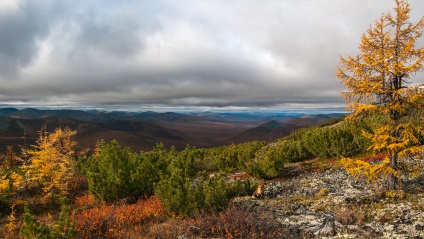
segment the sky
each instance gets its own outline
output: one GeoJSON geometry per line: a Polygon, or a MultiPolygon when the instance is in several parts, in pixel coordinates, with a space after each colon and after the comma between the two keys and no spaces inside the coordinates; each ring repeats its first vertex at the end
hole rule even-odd
{"type": "MultiPolygon", "coordinates": [[[[164,1],[132,0],[0,0],[0,105],[55,105],[60,106],[83,105],[108,105],[153,108],[164,108],[256,109],[344,107],[344,100],[339,96],[344,87],[334,75],[339,62],[339,56],[356,55],[361,36],[374,21],[394,7],[394,1],[384,0],[367,1],[363,0],[265,0],[199,0],[164,1]]],[[[411,0],[411,21],[416,24],[424,14],[424,0],[411,0]]],[[[424,46],[424,40],[420,39],[418,46],[424,46]]]]}

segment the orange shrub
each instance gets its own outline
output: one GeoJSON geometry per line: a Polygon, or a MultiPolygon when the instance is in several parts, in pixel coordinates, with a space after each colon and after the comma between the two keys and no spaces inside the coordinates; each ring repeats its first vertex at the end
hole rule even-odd
{"type": "MultiPolygon", "coordinates": [[[[163,213],[163,209],[159,201],[156,197],[152,197],[145,200],[140,200],[136,203],[127,205],[123,203],[119,203],[111,205],[102,204],[102,205],[73,214],[72,218],[75,222],[75,231],[78,237],[83,238],[126,238],[127,234],[138,230],[144,225],[158,218],[163,213]]],[[[84,203],[85,198],[81,198],[79,203],[84,203]]]]}
{"type": "Polygon", "coordinates": [[[88,194],[75,198],[75,203],[79,206],[84,209],[87,209],[92,207],[96,205],[97,202],[96,201],[94,197],[90,194],[88,194]]]}

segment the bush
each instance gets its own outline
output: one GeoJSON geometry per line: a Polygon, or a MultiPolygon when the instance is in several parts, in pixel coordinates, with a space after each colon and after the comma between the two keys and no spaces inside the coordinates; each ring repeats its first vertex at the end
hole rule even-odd
{"type": "Polygon", "coordinates": [[[169,211],[175,213],[182,215],[187,215],[194,212],[194,210],[199,207],[193,203],[195,203],[193,198],[194,192],[192,185],[191,179],[187,176],[183,169],[176,168],[170,176],[163,176],[159,183],[155,184],[155,192],[156,194],[163,204],[164,208],[169,211]]]}
{"type": "Polygon", "coordinates": [[[85,161],[83,167],[86,173],[90,192],[96,197],[106,201],[111,202],[125,198],[129,198],[134,200],[142,196],[149,196],[153,194],[153,184],[159,180],[159,175],[160,167],[165,159],[160,156],[160,151],[164,149],[158,146],[151,152],[138,155],[129,148],[121,148],[117,141],[113,140],[109,145],[103,141],[99,142],[96,154],[85,161]]]}
{"type": "Polygon", "coordinates": [[[68,203],[66,198],[63,196],[60,200],[61,208],[59,215],[59,217],[56,225],[53,230],[53,234],[55,238],[69,238],[73,236],[74,232],[74,223],[71,219],[70,217],[72,209],[70,205],[68,203]]]}
{"type": "Polygon", "coordinates": [[[110,205],[103,204],[99,206],[72,214],[72,218],[75,222],[75,232],[78,238],[129,238],[128,234],[132,233],[135,231],[140,231],[142,227],[146,225],[150,222],[155,221],[162,215],[163,209],[159,201],[155,196],[144,200],[139,200],[134,204],[125,205],[123,202],[110,205]]]}
{"type": "Polygon", "coordinates": [[[276,146],[281,152],[283,161],[294,162],[299,161],[316,156],[323,158],[343,156],[352,156],[366,151],[370,145],[370,141],[362,135],[362,131],[370,131],[370,123],[365,120],[364,121],[354,122],[344,122],[343,124],[327,127],[316,127],[298,130],[293,133],[289,136],[281,140],[276,146]]]}
{"type": "Polygon", "coordinates": [[[59,218],[55,225],[51,226],[47,226],[37,220],[33,215],[27,205],[24,206],[23,223],[20,229],[20,234],[23,238],[28,239],[41,238],[45,239],[54,238],[69,238],[73,236],[73,232],[74,226],[70,219],[71,207],[67,203],[65,198],[60,198],[61,205],[61,209],[60,213],[59,218]]]}
{"type": "Polygon", "coordinates": [[[217,209],[226,206],[228,200],[226,187],[224,179],[222,176],[218,176],[208,179],[204,176],[200,179],[195,180],[187,176],[182,169],[175,169],[170,177],[162,179],[155,187],[156,194],[163,204],[164,208],[169,211],[178,215],[186,216],[190,216],[198,214],[204,209],[208,210],[217,209]]]}
{"type": "Polygon", "coordinates": [[[244,167],[245,163],[252,161],[255,157],[256,152],[266,145],[266,142],[254,141],[249,143],[237,144],[233,144],[231,145],[218,147],[206,150],[205,160],[211,163],[210,169],[214,171],[219,171],[230,172],[235,169],[239,169],[244,167]]]}
{"type": "Polygon", "coordinates": [[[235,181],[230,184],[226,183],[225,175],[217,174],[210,178],[204,171],[198,178],[191,178],[185,169],[173,168],[169,175],[163,177],[161,181],[155,185],[155,192],[166,210],[177,215],[185,216],[192,216],[200,213],[204,211],[218,210],[227,206],[227,203],[232,197],[240,195],[246,195],[252,191],[251,186],[249,181],[242,182],[238,180],[235,181]]]}
{"type": "Polygon", "coordinates": [[[280,150],[282,159],[285,162],[296,162],[304,160],[312,157],[314,155],[308,151],[305,146],[303,139],[299,139],[301,140],[285,140],[281,142],[279,142],[278,146],[280,150]]]}
{"type": "Polygon", "coordinates": [[[252,161],[247,163],[245,169],[247,172],[255,177],[265,179],[269,179],[273,178],[277,176],[280,170],[282,170],[284,166],[284,162],[282,156],[282,151],[278,147],[270,146],[261,150],[256,154],[256,158],[252,161]]]}
{"type": "Polygon", "coordinates": [[[187,148],[177,154],[175,154],[170,157],[168,166],[161,175],[159,182],[154,185],[155,193],[163,204],[164,208],[169,211],[181,215],[196,214],[200,208],[203,208],[204,204],[204,200],[199,198],[203,197],[199,191],[196,191],[196,186],[200,185],[194,185],[194,178],[198,169],[195,161],[197,152],[188,146],[187,148]]]}
{"type": "Polygon", "coordinates": [[[49,227],[47,227],[43,224],[37,221],[33,215],[32,214],[27,205],[25,205],[24,209],[23,220],[23,224],[20,229],[20,233],[23,238],[28,239],[39,238],[43,238],[48,239],[53,238],[53,235],[49,227]]]}

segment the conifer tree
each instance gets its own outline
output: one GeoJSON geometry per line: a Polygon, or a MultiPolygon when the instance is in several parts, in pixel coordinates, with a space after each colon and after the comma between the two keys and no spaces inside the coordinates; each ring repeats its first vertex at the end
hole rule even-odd
{"type": "Polygon", "coordinates": [[[383,116],[380,124],[375,128],[373,133],[365,133],[364,135],[372,140],[373,144],[370,148],[377,151],[386,151],[389,155],[385,163],[387,167],[382,167],[373,174],[386,173],[389,178],[388,188],[391,190],[395,189],[400,171],[398,162],[399,156],[422,149],[423,139],[423,129],[420,123],[420,116],[423,106],[424,85],[412,81],[417,72],[423,69],[424,49],[416,46],[417,40],[422,36],[424,27],[424,17],[417,24],[413,24],[409,21],[410,5],[406,0],[395,0],[396,6],[393,13],[383,14],[367,31],[362,37],[359,46],[360,53],[354,57],[340,57],[341,63],[336,75],[349,90],[342,93],[349,104],[349,108],[355,112],[348,119],[356,118],[369,114],[377,114],[383,116]]]}
{"type": "Polygon", "coordinates": [[[76,142],[71,139],[77,133],[68,128],[62,129],[58,128],[52,133],[47,132],[44,125],[42,129],[39,133],[39,138],[34,146],[34,149],[28,150],[26,152],[30,157],[31,163],[23,168],[26,172],[26,180],[42,186],[44,191],[50,193],[67,193],[67,185],[74,172],[74,165],[75,163],[73,158],[76,142]]]}
{"type": "Polygon", "coordinates": [[[17,161],[20,161],[20,158],[17,157],[16,154],[13,149],[13,146],[8,145],[6,149],[6,153],[5,158],[6,164],[8,168],[12,168],[16,165],[17,161]]]}

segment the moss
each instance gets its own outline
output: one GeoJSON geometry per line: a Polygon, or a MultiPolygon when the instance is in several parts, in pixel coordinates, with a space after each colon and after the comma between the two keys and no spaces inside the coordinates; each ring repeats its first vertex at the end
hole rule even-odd
{"type": "Polygon", "coordinates": [[[329,192],[328,188],[321,188],[320,191],[315,194],[315,197],[319,198],[320,197],[327,196],[329,192]]]}

